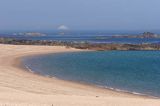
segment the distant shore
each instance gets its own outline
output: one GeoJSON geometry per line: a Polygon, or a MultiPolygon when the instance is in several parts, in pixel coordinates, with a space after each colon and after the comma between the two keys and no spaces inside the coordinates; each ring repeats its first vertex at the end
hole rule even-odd
{"type": "Polygon", "coordinates": [[[145,50],[160,50],[160,43],[158,41],[150,43],[149,42],[147,43],[127,43],[123,42],[119,43],[113,42],[115,43],[110,42],[112,43],[103,42],[99,43],[83,41],[80,42],[76,41],[65,41],[57,40],[59,41],[53,40],[27,40],[26,38],[24,39],[20,39],[4,37],[0,37],[0,44],[4,44],[21,45],[29,45],[46,46],[64,46],[68,48],[84,49],[91,50],[103,51],[108,50],[108,51],[115,50],[121,50],[125,51],[130,50],[134,51],[139,50],[143,51],[143,50],[147,51],[145,50]]]}
{"type": "Polygon", "coordinates": [[[72,52],[83,51],[81,50],[71,48],[67,48],[63,46],[40,46],[18,45],[5,45],[1,44],[0,47],[1,52],[0,53],[0,106],[1,104],[12,105],[19,105],[19,104],[23,106],[30,105],[52,105],[52,104],[56,106],[60,105],[65,106],[80,106],[84,105],[89,106],[97,105],[102,106],[107,106],[105,105],[113,106],[117,105],[118,106],[151,106],[149,105],[159,106],[160,104],[160,100],[158,99],[154,99],[146,97],[133,95],[132,94],[117,92],[110,90],[103,89],[98,87],[71,82],[57,79],[58,78],[50,78],[31,73],[27,71],[25,71],[21,65],[20,57],[21,58],[25,56],[44,54],[52,53],[67,52],[72,52]]]}

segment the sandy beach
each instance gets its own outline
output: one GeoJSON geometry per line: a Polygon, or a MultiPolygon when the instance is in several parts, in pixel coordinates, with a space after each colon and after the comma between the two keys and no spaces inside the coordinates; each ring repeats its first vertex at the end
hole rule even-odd
{"type": "Polygon", "coordinates": [[[24,56],[44,54],[52,53],[67,52],[71,52],[82,51],[76,49],[63,47],[59,46],[37,46],[15,45],[5,45],[1,44],[0,47],[0,106],[160,106],[160,100],[147,97],[144,97],[125,93],[117,92],[110,90],[100,88],[88,85],[71,82],[58,79],[54,78],[50,78],[38,75],[27,71],[21,67],[20,62],[20,58],[24,57],[24,56]]]}

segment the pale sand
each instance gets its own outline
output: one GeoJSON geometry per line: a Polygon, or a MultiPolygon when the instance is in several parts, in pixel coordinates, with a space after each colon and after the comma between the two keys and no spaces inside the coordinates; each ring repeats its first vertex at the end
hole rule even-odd
{"type": "Polygon", "coordinates": [[[71,49],[67,49],[64,47],[56,46],[58,47],[48,46],[23,46],[17,45],[19,46],[9,45],[0,45],[0,106],[53,106],[67,106],[160,106],[160,100],[158,99],[154,99],[137,96],[113,91],[87,85],[75,83],[67,81],[60,80],[55,78],[49,78],[38,75],[25,71],[24,69],[17,66],[18,62],[19,62],[17,58],[30,55],[51,53],[64,52],[79,51],[81,50],[71,49]]]}

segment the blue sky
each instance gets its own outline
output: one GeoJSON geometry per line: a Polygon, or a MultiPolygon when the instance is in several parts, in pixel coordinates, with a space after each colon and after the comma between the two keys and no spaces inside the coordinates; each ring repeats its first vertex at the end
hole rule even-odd
{"type": "Polygon", "coordinates": [[[59,25],[63,25],[71,30],[159,30],[160,28],[160,12],[159,14],[160,8],[160,0],[0,0],[0,30],[42,30],[40,29],[48,30],[53,30],[57,29],[59,25]]]}

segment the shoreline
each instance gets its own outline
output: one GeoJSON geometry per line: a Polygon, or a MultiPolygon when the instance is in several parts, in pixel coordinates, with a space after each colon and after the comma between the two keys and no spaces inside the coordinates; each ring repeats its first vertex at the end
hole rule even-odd
{"type": "MultiPolygon", "coordinates": [[[[138,95],[127,92],[118,91],[111,89],[103,87],[102,87],[92,84],[81,82],[74,81],[61,79],[53,76],[54,77],[47,75],[43,75],[35,72],[30,69],[29,69],[23,64],[22,59],[25,58],[31,57],[34,56],[39,56],[44,55],[53,54],[55,53],[46,53],[42,54],[33,54],[20,57],[19,57],[14,60],[19,62],[14,66],[17,67],[23,70],[24,71],[28,72],[28,73],[37,75],[42,77],[56,80],[61,81],[67,84],[73,84],[81,86],[86,87],[94,88],[100,91],[100,92],[103,91],[105,92],[106,91],[117,93],[123,94],[127,96],[134,97],[150,98],[156,99],[155,98],[150,96],[144,95],[138,95]]],[[[80,52],[85,52],[84,50],[82,51],[80,49],[80,52]]],[[[66,53],[64,52],[58,52],[61,53],[66,53]]]]}
{"type": "MultiPolygon", "coordinates": [[[[120,93],[133,97],[138,97],[147,98],[156,99],[160,99],[159,97],[155,97],[150,95],[142,94],[140,93],[127,91],[115,88],[102,86],[92,84],[88,83],[75,81],[71,80],[66,80],[58,78],[53,76],[40,74],[35,72],[34,71],[30,69],[26,66],[25,65],[22,61],[22,59],[26,58],[30,57],[28,58],[35,56],[41,56],[50,54],[54,54],[54,53],[48,53],[44,54],[38,54],[30,55],[19,57],[16,59],[15,60],[15,61],[19,61],[17,65],[17,67],[18,67],[24,70],[25,71],[30,72],[28,73],[34,74],[48,78],[52,78],[57,79],[61,81],[65,81],[67,83],[79,84],[80,86],[84,86],[88,87],[87,86],[95,88],[100,90],[109,91],[113,92],[120,93]]],[[[84,50],[82,51],[77,51],[80,52],[87,52],[84,50]]],[[[65,52],[59,52],[62,53],[67,53],[65,52]]],[[[55,53],[55,55],[56,54],[58,53],[55,53]]]]}
{"type": "Polygon", "coordinates": [[[89,106],[98,105],[104,106],[107,104],[112,104],[109,106],[113,106],[116,104],[119,106],[138,106],[142,104],[142,106],[149,106],[149,104],[154,104],[154,106],[159,106],[160,104],[160,100],[144,96],[139,96],[131,94],[119,92],[116,92],[112,90],[108,90],[94,86],[86,84],[76,83],[71,81],[67,81],[55,78],[50,78],[43,76],[31,73],[23,69],[20,59],[25,56],[27,56],[52,53],[69,52],[74,51],[81,51],[83,50],[71,49],[73,48],[68,49],[64,47],[57,46],[57,47],[40,46],[12,45],[0,45],[0,49],[3,51],[0,54],[0,104],[5,103],[15,104],[19,104],[24,103],[25,105],[30,104],[42,105],[43,104],[52,104],[66,106],[73,106],[75,105],[80,106],[85,105],[89,106]],[[139,104],[135,105],[135,103],[139,104]]]}

